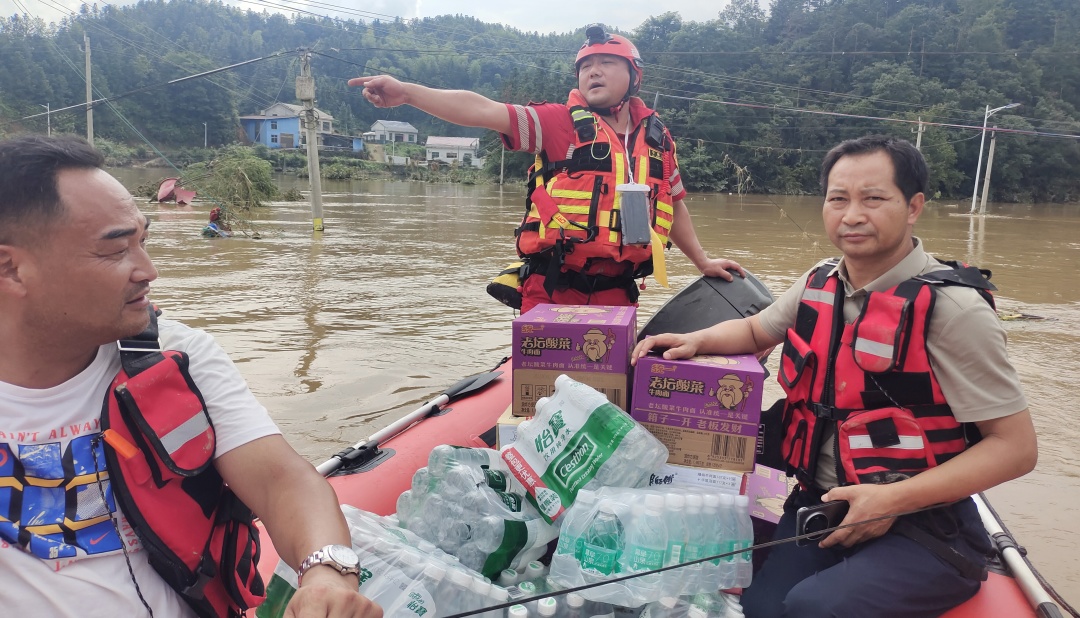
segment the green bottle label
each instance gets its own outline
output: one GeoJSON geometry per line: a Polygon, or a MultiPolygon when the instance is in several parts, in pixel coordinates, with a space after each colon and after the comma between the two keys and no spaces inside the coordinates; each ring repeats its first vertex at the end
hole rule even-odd
{"type": "Polygon", "coordinates": [[[663,549],[658,549],[635,546],[629,549],[629,558],[628,562],[631,568],[636,571],[651,570],[662,568],[664,562],[665,552],[663,549]]]}
{"type": "Polygon", "coordinates": [[[584,569],[596,571],[605,575],[610,575],[614,573],[617,560],[617,551],[592,544],[587,542],[583,542],[582,547],[580,563],[584,569]]]}

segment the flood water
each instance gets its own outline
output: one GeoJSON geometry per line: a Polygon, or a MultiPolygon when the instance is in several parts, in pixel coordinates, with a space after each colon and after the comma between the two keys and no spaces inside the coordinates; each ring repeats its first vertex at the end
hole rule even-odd
{"type": "MultiPolygon", "coordinates": [[[[380,181],[324,182],[325,233],[313,234],[308,202],[275,203],[251,216],[262,239],[207,240],[199,236],[211,205],[142,204],[152,223],[151,252],[162,275],[153,286],[153,299],[168,315],[212,333],[231,356],[295,448],[315,464],[400,417],[466,375],[488,370],[510,353],[510,323],[515,313],[485,294],[487,280],[514,259],[513,230],[524,204],[521,189],[380,181]]],[[[1024,384],[1040,441],[1039,465],[1030,475],[987,492],[992,503],[1042,574],[1073,604],[1080,603],[1080,539],[1075,518],[1080,506],[1080,391],[1080,206],[991,204],[986,217],[967,217],[967,202],[930,204],[915,230],[932,253],[992,269],[1000,312],[1043,318],[1005,321],[1010,353],[1024,384]]],[[[688,201],[698,235],[711,255],[735,258],[778,295],[817,260],[836,253],[822,231],[819,198],[710,195],[692,195],[688,201]]],[[[671,290],[658,287],[652,279],[641,300],[639,327],[674,292],[697,278],[692,264],[675,249],[667,254],[671,290]]],[[[113,172],[129,187],[161,178],[161,171],[121,169],[113,172]]],[[[280,187],[307,190],[306,181],[280,178],[280,187]]],[[[780,388],[771,381],[765,401],[780,397],[780,388]]]]}

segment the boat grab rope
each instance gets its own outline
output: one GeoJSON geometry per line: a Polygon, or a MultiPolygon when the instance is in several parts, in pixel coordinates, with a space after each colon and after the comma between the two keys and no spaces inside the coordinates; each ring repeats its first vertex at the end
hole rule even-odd
{"type": "Polygon", "coordinates": [[[505,609],[515,605],[531,603],[547,598],[552,598],[592,588],[625,581],[639,577],[661,573],[719,559],[800,540],[819,538],[833,531],[862,525],[882,520],[902,517],[941,507],[942,503],[896,514],[890,514],[867,519],[848,524],[843,524],[806,533],[753,545],[749,547],[684,562],[657,569],[637,572],[593,583],[551,591],[523,598],[516,599],[482,608],[449,615],[444,618],[464,618],[497,610],[505,609]]]}

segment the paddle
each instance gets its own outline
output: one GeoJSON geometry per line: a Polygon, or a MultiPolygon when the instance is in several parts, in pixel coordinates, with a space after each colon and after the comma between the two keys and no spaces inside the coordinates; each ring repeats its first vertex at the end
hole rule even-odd
{"type": "Polygon", "coordinates": [[[368,453],[377,450],[380,444],[400,433],[410,426],[428,416],[436,413],[451,401],[483,389],[501,375],[502,371],[494,371],[471,376],[463,379],[453,385],[437,397],[429,401],[419,408],[369,437],[334,455],[330,459],[316,467],[320,474],[327,476],[349,463],[368,453]]]}

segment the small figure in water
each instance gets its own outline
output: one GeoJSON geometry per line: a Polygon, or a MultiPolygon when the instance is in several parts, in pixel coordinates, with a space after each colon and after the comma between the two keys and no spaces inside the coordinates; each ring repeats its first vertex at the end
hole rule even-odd
{"type": "Polygon", "coordinates": [[[216,237],[227,238],[230,236],[231,228],[222,216],[223,212],[220,207],[215,207],[210,211],[209,218],[209,223],[202,229],[202,236],[209,238],[218,238],[216,237]]]}

